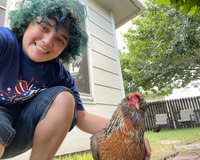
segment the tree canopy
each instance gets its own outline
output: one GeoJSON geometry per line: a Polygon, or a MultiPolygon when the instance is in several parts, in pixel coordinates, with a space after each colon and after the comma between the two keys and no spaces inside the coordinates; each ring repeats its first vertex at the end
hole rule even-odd
{"type": "Polygon", "coordinates": [[[172,6],[173,7],[177,9],[178,11],[179,9],[181,13],[189,14],[191,16],[198,16],[200,21],[200,1],[198,0],[157,0],[157,4],[169,4],[169,2],[172,6]]]}
{"type": "Polygon", "coordinates": [[[126,49],[120,50],[120,58],[125,90],[126,92],[133,92],[150,91],[158,95],[167,95],[171,93],[174,88],[179,88],[187,86],[191,82],[199,79],[200,73],[200,22],[197,17],[193,16],[191,17],[181,13],[169,5],[162,5],[156,4],[156,0],[146,0],[145,4],[149,7],[144,13],[132,20],[132,25],[137,27],[132,27],[128,29],[127,33],[123,34],[124,40],[126,45],[126,49]]]}

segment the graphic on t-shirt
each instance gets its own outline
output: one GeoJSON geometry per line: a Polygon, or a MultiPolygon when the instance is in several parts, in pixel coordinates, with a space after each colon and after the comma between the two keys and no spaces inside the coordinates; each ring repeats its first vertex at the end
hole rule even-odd
{"type": "MultiPolygon", "coordinates": [[[[2,96],[6,95],[9,99],[8,102],[4,103],[4,105],[6,105],[10,103],[21,102],[22,102],[31,98],[32,97],[33,97],[37,94],[43,90],[44,90],[45,86],[45,83],[42,85],[38,87],[34,87],[34,84],[30,84],[33,82],[34,78],[33,77],[29,83],[28,83],[25,81],[21,79],[21,78],[20,76],[20,80],[18,80],[16,85],[14,89],[14,95],[12,96],[8,93],[0,90],[3,94],[1,94],[1,99],[4,100],[6,99],[2,96]]],[[[12,89],[9,87],[8,86],[7,91],[9,91],[12,89]]]]}

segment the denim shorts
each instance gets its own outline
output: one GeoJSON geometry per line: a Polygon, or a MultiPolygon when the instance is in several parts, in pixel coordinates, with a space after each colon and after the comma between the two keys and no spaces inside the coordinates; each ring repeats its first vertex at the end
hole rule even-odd
{"type": "MultiPolygon", "coordinates": [[[[58,86],[56,87],[48,88],[41,92],[36,96],[30,100],[26,103],[19,104],[21,105],[19,106],[14,105],[6,106],[0,106],[0,139],[5,147],[5,151],[1,159],[10,158],[14,157],[22,153],[23,153],[32,148],[33,135],[37,124],[44,118],[51,104],[57,95],[62,91],[66,91],[66,90],[73,94],[69,89],[62,86],[58,86]]],[[[75,126],[77,120],[76,107],[75,108],[74,117],[71,125],[70,130],[75,126]]]]}

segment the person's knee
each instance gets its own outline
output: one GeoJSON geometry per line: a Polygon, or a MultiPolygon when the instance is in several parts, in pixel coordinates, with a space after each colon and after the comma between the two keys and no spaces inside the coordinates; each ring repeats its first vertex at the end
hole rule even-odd
{"type": "Polygon", "coordinates": [[[3,145],[1,141],[0,142],[0,158],[1,158],[4,152],[5,148],[3,145]]]}
{"type": "Polygon", "coordinates": [[[59,93],[54,100],[52,104],[53,105],[57,106],[55,107],[60,107],[63,111],[64,112],[67,114],[73,115],[75,107],[75,100],[73,95],[68,91],[63,91],[59,93]]]}

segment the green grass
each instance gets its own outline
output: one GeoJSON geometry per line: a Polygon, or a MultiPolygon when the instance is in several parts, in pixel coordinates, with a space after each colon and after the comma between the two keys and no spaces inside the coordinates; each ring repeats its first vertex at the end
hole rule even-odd
{"type": "Polygon", "coordinates": [[[88,150],[87,152],[80,154],[76,153],[78,154],[69,155],[65,156],[60,156],[59,158],[55,158],[52,160],[93,160],[92,155],[88,150]]]}
{"type": "MultiPolygon", "coordinates": [[[[174,150],[172,150],[172,147],[176,145],[176,146],[181,145],[192,142],[199,143],[200,143],[200,128],[189,128],[187,129],[166,130],[162,130],[158,133],[153,133],[155,132],[149,131],[145,132],[145,134],[148,139],[150,143],[152,156],[151,155],[151,160],[157,160],[161,158],[174,152],[174,150]],[[164,140],[176,141],[180,141],[178,143],[172,144],[163,144],[160,142],[164,140]]],[[[84,154],[80,154],[70,155],[63,157],[56,158],[53,160],[93,160],[92,156],[90,152],[85,152],[84,154]]]]}
{"type": "Polygon", "coordinates": [[[185,129],[167,130],[162,130],[158,133],[153,133],[155,132],[149,131],[145,132],[145,134],[148,139],[150,143],[152,153],[151,160],[156,160],[170,154],[174,152],[174,151],[172,148],[173,146],[184,145],[191,142],[200,143],[200,128],[187,128],[185,129]],[[163,144],[160,142],[164,140],[176,141],[180,141],[178,143],[172,144],[163,144]]]}

